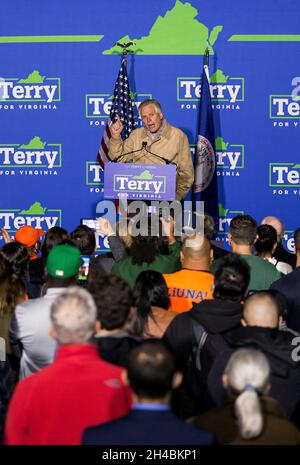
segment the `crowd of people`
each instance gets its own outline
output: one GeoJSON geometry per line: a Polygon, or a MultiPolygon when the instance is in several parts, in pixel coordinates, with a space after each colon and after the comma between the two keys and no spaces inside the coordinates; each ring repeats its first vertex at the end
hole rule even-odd
{"type": "Polygon", "coordinates": [[[0,251],[0,441],[8,445],[77,445],[81,444],[120,445],[300,444],[300,264],[300,227],[294,232],[295,253],[288,252],[283,245],[284,224],[274,216],[263,217],[260,226],[250,215],[239,215],[232,219],[228,235],[231,253],[213,240],[212,219],[206,214],[203,234],[181,237],[175,235],[173,218],[162,219],[163,234],[127,237],[118,234],[106,219],[98,219],[99,232],[108,237],[110,253],[96,255],[95,232],[87,226],[81,225],[70,233],[58,226],[44,232],[26,224],[18,230],[13,241],[3,229],[4,244],[0,251]]]}

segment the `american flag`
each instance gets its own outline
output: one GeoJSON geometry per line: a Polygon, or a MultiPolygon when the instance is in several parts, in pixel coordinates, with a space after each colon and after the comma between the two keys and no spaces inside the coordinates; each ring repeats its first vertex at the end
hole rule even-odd
{"type": "Polygon", "coordinates": [[[134,127],[133,104],[132,106],[131,96],[127,72],[126,59],[127,58],[123,57],[121,66],[120,68],[115,86],[110,115],[107,122],[101,142],[99,150],[97,155],[97,159],[101,167],[104,168],[104,163],[110,161],[109,154],[110,140],[111,136],[110,125],[115,122],[117,113],[124,127],[121,136],[124,141],[130,134],[134,127]]]}

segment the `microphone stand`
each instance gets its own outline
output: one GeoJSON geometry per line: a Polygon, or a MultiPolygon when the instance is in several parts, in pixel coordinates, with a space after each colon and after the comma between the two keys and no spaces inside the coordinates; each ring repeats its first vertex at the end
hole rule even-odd
{"type": "Polygon", "coordinates": [[[170,164],[173,164],[177,166],[177,164],[175,162],[164,157],[156,154],[147,149],[147,145],[148,145],[147,141],[143,141],[142,144],[142,148],[144,148],[146,152],[152,155],[153,156],[157,157],[159,159],[164,161],[166,165],[170,164]]]}
{"type": "Polygon", "coordinates": [[[139,149],[125,153],[118,156],[112,160],[110,161],[114,163],[118,162],[118,160],[125,156],[133,154],[139,152],[145,148],[144,143],[143,141],[142,145],[143,146],[139,149]]]}

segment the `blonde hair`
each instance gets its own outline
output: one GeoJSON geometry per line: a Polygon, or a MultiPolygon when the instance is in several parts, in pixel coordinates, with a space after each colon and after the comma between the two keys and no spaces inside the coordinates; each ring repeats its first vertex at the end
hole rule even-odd
{"type": "Polygon", "coordinates": [[[130,248],[132,244],[133,240],[131,233],[131,224],[129,219],[128,218],[127,223],[125,228],[123,222],[121,225],[120,221],[117,221],[116,224],[116,232],[123,243],[124,243],[125,247],[130,248]]]}
{"type": "Polygon", "coordinates": [[[234,393],[238,395],[234,405],[235,413],[237,417],[239,432],[244,439],[249,439],[254,438],[260,435],[263,428],[264,422],[259,395],[264,393],[269,385],[270,371],[269,363],[265,355],[257,350],[244,348],[236,351],[230,358],[225,370],[228,377],[228,388],[234,393]]]}

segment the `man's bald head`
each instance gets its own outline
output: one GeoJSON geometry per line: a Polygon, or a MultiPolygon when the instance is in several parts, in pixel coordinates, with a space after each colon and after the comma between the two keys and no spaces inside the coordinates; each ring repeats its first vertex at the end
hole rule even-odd
{"type": "Polygon", "coordinates": [[[279,322],[279,312],[278,305],[276,299],[272,295],[267,292],[262,291],[255,294],[248,298],[245,303],[244,308],[243,315],[243,319],[247,326],[254,326],[272,328],[278,328],[279,322]]]}
{"type": "Polygon", "coordinates": [[[277,233],[278,238],[280,238],[283,236],[284,232],[284,225],[282,221],[278,218],[274,216],[267,216],[262,219],[261,224],[266,224],[270,225],[274,227],[277,233]]]}
{"type": "Polygon", "coordinates": [[[203,270],[209,269],[210,267],[212,256],[210,241],[202,235],[197,234],[195,235],[184,239],[181,251],[181,256],[182,266],[188,268],[203,270]]]}
{"type": "Polygon", "coordinates": [[[210,255],[211,247],[210,243],[208,239],[201,235],[196,234],[193,236],[185,238],[183,242],[182,251],[186,257],[194,259],[198,259],[201,257],[210,255]]]}

